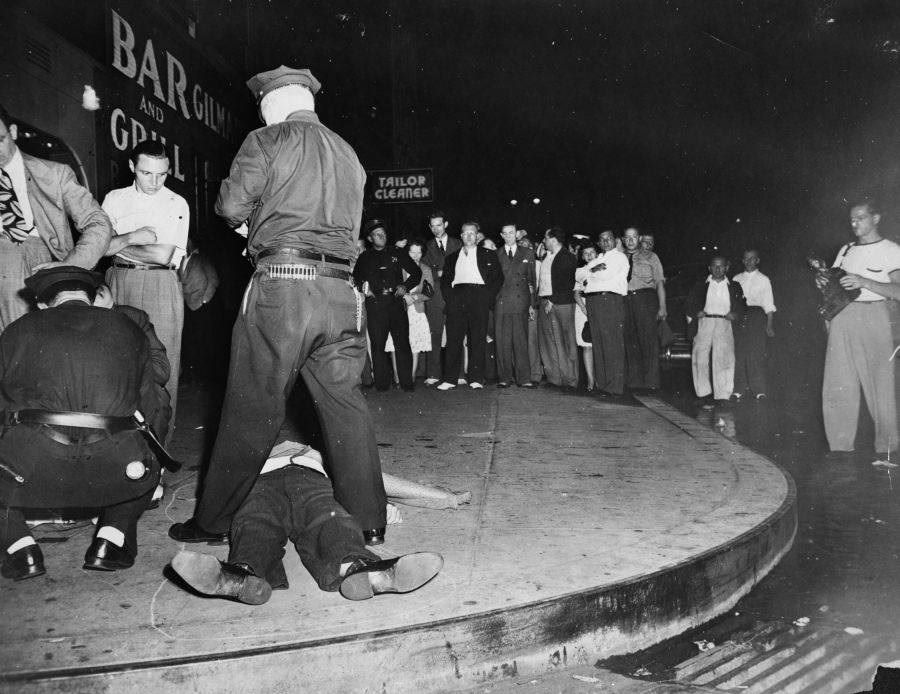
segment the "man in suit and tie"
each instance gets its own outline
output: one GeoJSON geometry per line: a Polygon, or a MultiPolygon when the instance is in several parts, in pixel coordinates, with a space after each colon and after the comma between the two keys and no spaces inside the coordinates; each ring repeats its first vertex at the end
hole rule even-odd
{"type": "Polygon", "coordinates": [[[63,164],[44,160],[22,153],[17,146],[18,126],[0,104],[0,331],[30,309],[22,293],[25,287],[25,278],[32,275],[37,266],[49,264],[73,266],[92,269],[105,252],[113,235],[110,220],[88,190],[79,184],[71,168],[63,164]],[[73,221],[80,234],[77,244],[73,242],[69,219],[73,221]]]}
{"type": "Polygon", "coordinates": [[[504,244],[497,252],[504,280],[497,297],[494,309],[495,328],[494,333],[498,375],[498,387],[505,388],[515,379],[516,384],[523,387],[534,387],[530,374],[528,343],[528,322],[535,319],[536,305],[535,287],[536,283],[535,260],[533,251],[517,243],[517,232],[515,224],[506,224],[500,229],[504,244]]]}
{"type": "Polygon", "coordinates": [[[434,280],[434,295],[426,304],[426,313],[432,338],[432,351],[423,354],[425,361],[426,385],[432,386],[439,383],[442,375],[441,358],[443,335],[445,324],[445,301],[441,286],[441,277],[447,256],[459,250],[461,246],[460,240],[447,234],[448,223],[442,211],[434,211],[429,218],[429,227],[434,237],[426,243],[425,252],[422,260],[431,269],[434,280]]]}
{"type": "Polygon", "coordinates": [[[441,277],[442,292],[446,303],[447,349],[443,382],[436,387],[440,390],[454,389],[460,371],[464,337],[467,341],[469,351],[468,378],[471,389],[483,389],[484,379],[486,341],[489,311],[503,282],[503,275],[496,252],[477,245],[478,223],[470,221],[463,224],[461,230],[462,248],[447,257],[441,277]]]}

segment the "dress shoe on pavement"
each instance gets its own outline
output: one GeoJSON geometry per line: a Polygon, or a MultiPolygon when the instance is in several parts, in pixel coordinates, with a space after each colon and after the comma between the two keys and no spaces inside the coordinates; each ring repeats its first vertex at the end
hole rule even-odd
{"type": "Polygon", "coordinates": [[[401,386],[401,389],[406,392],[414,392],[416,387],[412,384],[408,384],[410,385],[405,385],[401,386]]]}
{"type": "Polygon", "coordinates": [[[460,378],[458,379],[457,380],[457,385],[465,385],[467,384],[467,380],[464,378],[460,378]]]}
{"type": "Polygon", "coordinates": [[[509,388],[508,383],[501,381],[496,384],[497,389],[498,388],[509,388]]]}
{"type": "Polygon", "coordinates": [[[483,389],[484,385],[479,382],[471,382],[468,386],[472,389],[483,389]]]}
{"type": "Polygon", "coordinates": [[[424,382],[425,386],[433,386],[438,384],[439,383],[439,379],[435,378],[426,378],[424,382]]]}
{"type": "Polygon", "coordinates": [[[179,542],[192,543],[199,543],[204,542],[213,545],[219,545],[228,543],[228,533],[215,533],[204,530],[197,523],[193,517],[183,523],[175,523],[170,526],[168,533],[169,537],[179,542]]]}
{"type": "Polygon", "coordinates": [[[439,573],[443,564],[443,558],[439,553],[423,552],[382,560],[359,559],[350,566],[340,585],[340,593],[349,600],[364,600],[383,593],[406,593],[411,592],[425,585],[439,573]]]}
{"type": "Polygon", "coordinates": [[[521,387],[528,388],[535,388],[537,387],[536,383],[532,382],[533,381],[529,381],[521,384],[520,383],[521,387]]]}
{"type": "Polygon", "coordinates": [[[171,566],[182,579],[195,590],[205,595],[235,600],[250,605],[260,605],[268,601],[272,591],[270,584],[263,578],[257,576],[247,564],[231,564],[219,561],[215,556],[182,550],[172,559],[171,566]]]}
{"type": "Polygon", "coordinates": [[[5,553],[1,571],[3,577],[19,581],[45,574],[42,551],[38,545],[34,544],[20,549],[10,555],[5,553]]]}
{"type": "Polygon", "coordinates": [[[83,568],[87,570],[108,571],[114,571],[132,567],[134,563],[134,557],[123,547],[119,547],[104,538],[95,538],[85,554],[83,568]]]}
{"type": "Polygon", "coordinates": [[[385,527],[365,530],[363,532],[366,545],[371,546],[383,544],[385,537],[385,527]]]}
{"type": "Polygon", "coordinates": [[[453,384],[445,381],[436,386],[436,389],[442,391],[446,391],[457,387],[453,384]]]}

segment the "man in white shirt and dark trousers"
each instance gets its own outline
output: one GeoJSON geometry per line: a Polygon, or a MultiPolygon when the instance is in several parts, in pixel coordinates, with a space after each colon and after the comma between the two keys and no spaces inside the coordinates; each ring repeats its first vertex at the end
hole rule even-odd
{"type": "Polygon", "coordinates": [[[730,263],[723,257],[717,256],[710,259],[709,276],[695,285],[687,296],[685,308],[690,331],[695,331],[692,352],[692,373],[696,393],[703,403],[704,408],[711,408],[710,394],[718,401],[728,401],[733,393],[735,364],[733,325],[742,319],[746,304],[740,284],[729,281],[726,275],[730,263]],[[710,355],[712,359],[712,383],[710,379],[710,355]]]}
{"type": "Polygon", "coordinates": [[[624,342],[625,302],[628,285],[629,261],[626,255],[616,248],[616,240],[612,231],[605,231],[600,234],[599,241],[602,253],[598,257],[576,271],[575,281],[583,283],[582,295],[585,299],[591,335],[594,369],[594,383],[600,397],[620,396],[624,393],[625,371],[625,346],[624,342]]]}
{"type": "Polygon", "coordinates": [[[861,389],[875,425],[875,451],[880,454],[897,450],[898,432],[894,369],[894,362],[891,358],[894,347],[886,298],[900,299],[900,245],[882,237],[878,228],[881,218],[880,212],[873,202],[867,200],[851,208],[850,220],[857,241],[843,246],[832,266],[842,268],[847,274],[839,280],[845,289],[860,290],[858,297],[837,314],[829,324],[822,397],[825,432],[831,452],[846,453],[854,451],[858,420],[861,389]]]}
{"type": "Polygon", "coordinates": [[[147,313],[161,342],[165,346],[170,365],[170,377],[166,387],[171,400],[171,415],[167,432],[158,432],[167,444],[172,439],[176,411],[184,305],[183,293],[177,270],[186,252],[190,216],[188,205],[184,198],[164,186],[169,168],[169,160],[162,142],[148,140],[137,144],[130,154],[129,165],[136,178],[131,186],[110,191],[105,198],[102,207],[110,218],[115,232],[106,254],[115,258],[105,277],[116,303],[134,306],[147,313]]]}
{"type": "Polygon", "coordinates": [[[733,281],[740,284],[747,304],[747,311],[742,322],[735,326],[735,351],[736,361],[733,398],[739,401],[747,390],[758,399],[766,399],[768,391],[766,373],[766,366],[768,339],[774,337],[773,319],[776,310],[771,283],[768,277],[758,270],[760,259],[758,251],[754,249],[747,249],[743,255],[743,263],[745,271],[734,276],[733,281]]]}
{"type": "Polygon", "coordinates": [[[469,352],[468,377],[470,389],[482,389],[485,381],[486,340],[490,309],[503,282],[503,275],[496,253],[476,244],[479,225],[475,222],[465,222],[461,227],[461,248],[447,257],[440,280],[446,305],[447,348],[443,381],[437,386],[437,390],[449,390],[455,387],[462,363],[463,341],[467,342],[469,352]]]}

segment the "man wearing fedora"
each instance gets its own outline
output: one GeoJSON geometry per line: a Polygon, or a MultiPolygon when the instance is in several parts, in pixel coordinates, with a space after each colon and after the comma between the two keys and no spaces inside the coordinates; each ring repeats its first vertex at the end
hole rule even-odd
{"type": "Polygon", "coordinates": [[[148,421],[156,418],[150,345],[142,329],[124,314],[91,305],[103,276],[75,266],[58,266],[41,270],[24,281],[37,299],[39,311],[29,313],[10,324],[0,336],[0,409],[5,413],[0,444],[0,551],[3,555],[2,576],[19,581],[46,573],[42,552],[29,532],[22,511],[26,508],[101,507],[98,531],[85,556],[83,569],[111,571],[132,567],[137,551],[137,520],[148,505],[160,474],[159,464],[140,433],[133,413],[139,409],[148,421]]]}
{"type": "Polygon", "coordinates": [[[353,271],[356,286],[365,294],[366,316],[371,346],[375,385],[378,390],[387,390],[391,384],[390,361],[385,350],[388,334],[392,337],[397,361],[398,379],[403,391],[414,391],[414,384],[412,378],[412,354],[409,342],[409,324],[406,304],[402,298],[421,282],[422,271],[405,250],[387,247],[387,235],[384,221],[374,218],[365,225],[371,247],[360,254],[353,271]]]}
{"type": "Polygon", "coordinates": [[[370,544],[382,543],[386,518],[386,499],[372,421],[359,383],[366,356],[365,317],[362,295],[351,285],[351,266],[356,258],[365,173],[352,147],[320,122],[314,110],[320,84],[309,70],[282,67],[256,75],[246,83],[257,102],[265,126],[249,133],[236,155],[229,176],[221,183],[216,212],[235,229],[246,223],[247,249],[256,266],[234,325],[228,383],[219,432],[193,518],[170,527],[169,536],[181,542],[222,541],[228,535],[234,515],[252,488],[284,422],[286,400],[301,375],[319,413],[336,501],[356,517],[370,544]]]}

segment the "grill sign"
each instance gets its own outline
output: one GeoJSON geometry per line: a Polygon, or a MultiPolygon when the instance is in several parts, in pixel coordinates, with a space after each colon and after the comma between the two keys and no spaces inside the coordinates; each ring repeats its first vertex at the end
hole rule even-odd
{"type": "Polygon", "coordinates": [[[368,177],[371,198],[377,203],[417,203],[432,202],[434,198],[433,181],[433,169],[415,169],[372,171],[368,172],[368,177]]]}

